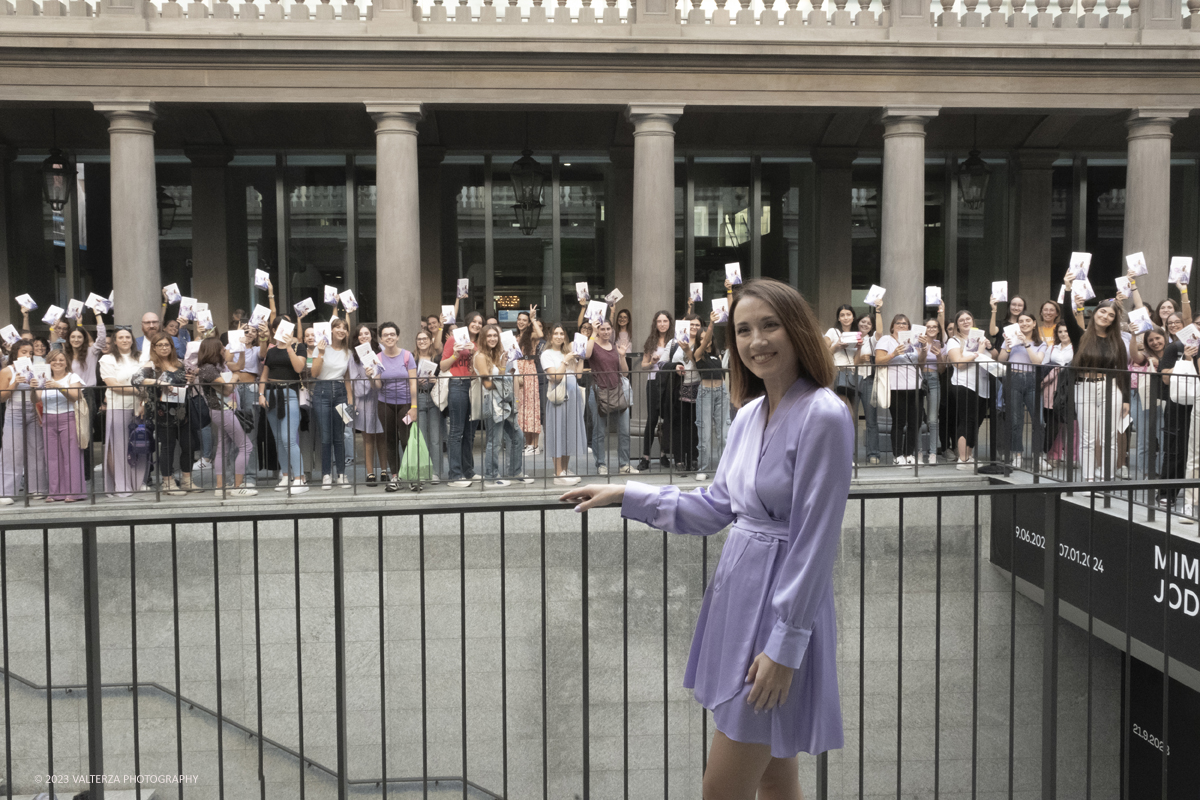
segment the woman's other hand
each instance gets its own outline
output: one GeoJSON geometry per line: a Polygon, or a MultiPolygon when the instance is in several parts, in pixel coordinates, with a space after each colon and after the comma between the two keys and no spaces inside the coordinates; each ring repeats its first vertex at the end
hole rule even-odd
{"type": "Polygon", "coordinates": [[[580,512],[621,502],[626,488],[622,485],[586,485],[571,490],[560,496],[559,500],[563,502],[576,502],[575,511],[580,512]]]}

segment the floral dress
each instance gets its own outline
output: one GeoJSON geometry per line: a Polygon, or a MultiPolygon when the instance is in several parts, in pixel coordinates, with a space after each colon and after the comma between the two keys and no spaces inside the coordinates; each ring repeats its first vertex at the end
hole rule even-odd
{"type": "Polygon", "coordinates": [[[531,434],[541,432],[540,413],[540,393],[538,375],[534,357],[517,359],[516,363],[517,373],[523,376],[517,422],[521,431],[531,434]]]}

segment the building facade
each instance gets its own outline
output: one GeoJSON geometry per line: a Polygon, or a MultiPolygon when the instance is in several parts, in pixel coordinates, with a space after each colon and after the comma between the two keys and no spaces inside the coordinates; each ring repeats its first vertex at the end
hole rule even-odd
{"type": "Polygon", "coordinates": [[[687,284],[702,282],[707,300],[721,291],[725,264],[738,261],[744,274],[776,277],[798,286],[830,321],[839,303],[860,301],[872,282],[888,288],[886,313],[922,314],[922,286],[942,285],[948,305],[986,313],[992,280],[1035,302],[1053,296],[1072,250],[1093,252],[1093,282],[1103,298],[1130,252],[1144,251],[1152,272],[1142,283],[1146,300],[1166,297],[1169,257],[1200,255],[1200,87],[1200,4],[1197,0],[1057,1],[987,0],[859,2],[858,9],[801,0],[712,3],[534,0],[459,3],[382,0],[370,6],[128,0],[0,0],[0,295],[32,294],[43,306],[116,290],[116,322],[128,324],[159,304],[167,282],[209,303],[218,322],[254,303],[254,269],[270,272],[283,308],[329,284],[356,291],[364,321],[395,320],[408,329],[452,299],[457,278],[471,279],[471,305],[507,318],[535,303],[547,319],[575,320],[575,282],[623,291],[640,337],[654,310],[682,310],[687,284]],[[70,203],[58,214],[42,198],[43,162],[54,147],[73,158],[77,179],[70,203]],[[512,170],[524,150],[532,153],[544,180],[540,218],[517,213],[512,170]],[[989,177],[979,199],[963,193],[959,174],[971,151],[979,151],[989,177]]]}

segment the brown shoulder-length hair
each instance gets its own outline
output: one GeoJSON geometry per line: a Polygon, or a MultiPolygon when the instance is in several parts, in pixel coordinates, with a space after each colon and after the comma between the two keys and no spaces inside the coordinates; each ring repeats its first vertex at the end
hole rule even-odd
{"type": "Polygon", "coordinates": [[[740,408],[748,401],[765,394],[764,382],[752,373],[742,360],[736,343],[737,329],[737,308],[745,298],[754,297],[766,303],[779,318],[787,332],[796,354],[800,373],[821,387],[831,387],[835,376],[835,369],[828,343],[819,329],[817,319],[807,302],[797,290],[787,284],[771,278],[758,278],[747,281],[734,299],[729,312],[730,325],[736,340],[729,350],[729,365],[732,403],[740,408]]]}
{"type": "Polygon", "coordinates": [[[160,331],[152,336],[150,353],[151,355],[151,361],[156,369],[163,370],[177,370],[181,365],[173,340],[169,334],[160,331]],[[165,360],[160,358],[156,351],[157,344],[165,340],[170,343],[171,347],[169,355],[165,360]]]}

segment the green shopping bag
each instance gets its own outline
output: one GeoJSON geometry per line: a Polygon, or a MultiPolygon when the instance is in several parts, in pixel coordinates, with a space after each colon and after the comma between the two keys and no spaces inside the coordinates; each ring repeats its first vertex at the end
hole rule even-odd
{"type": "Polygon", "coordinates": [[[398,481],[430,481],[432,477],[432,461],[424,439],[417,425],[411,425],[408,442],[405,448],[397,476],[398,481]]]}

